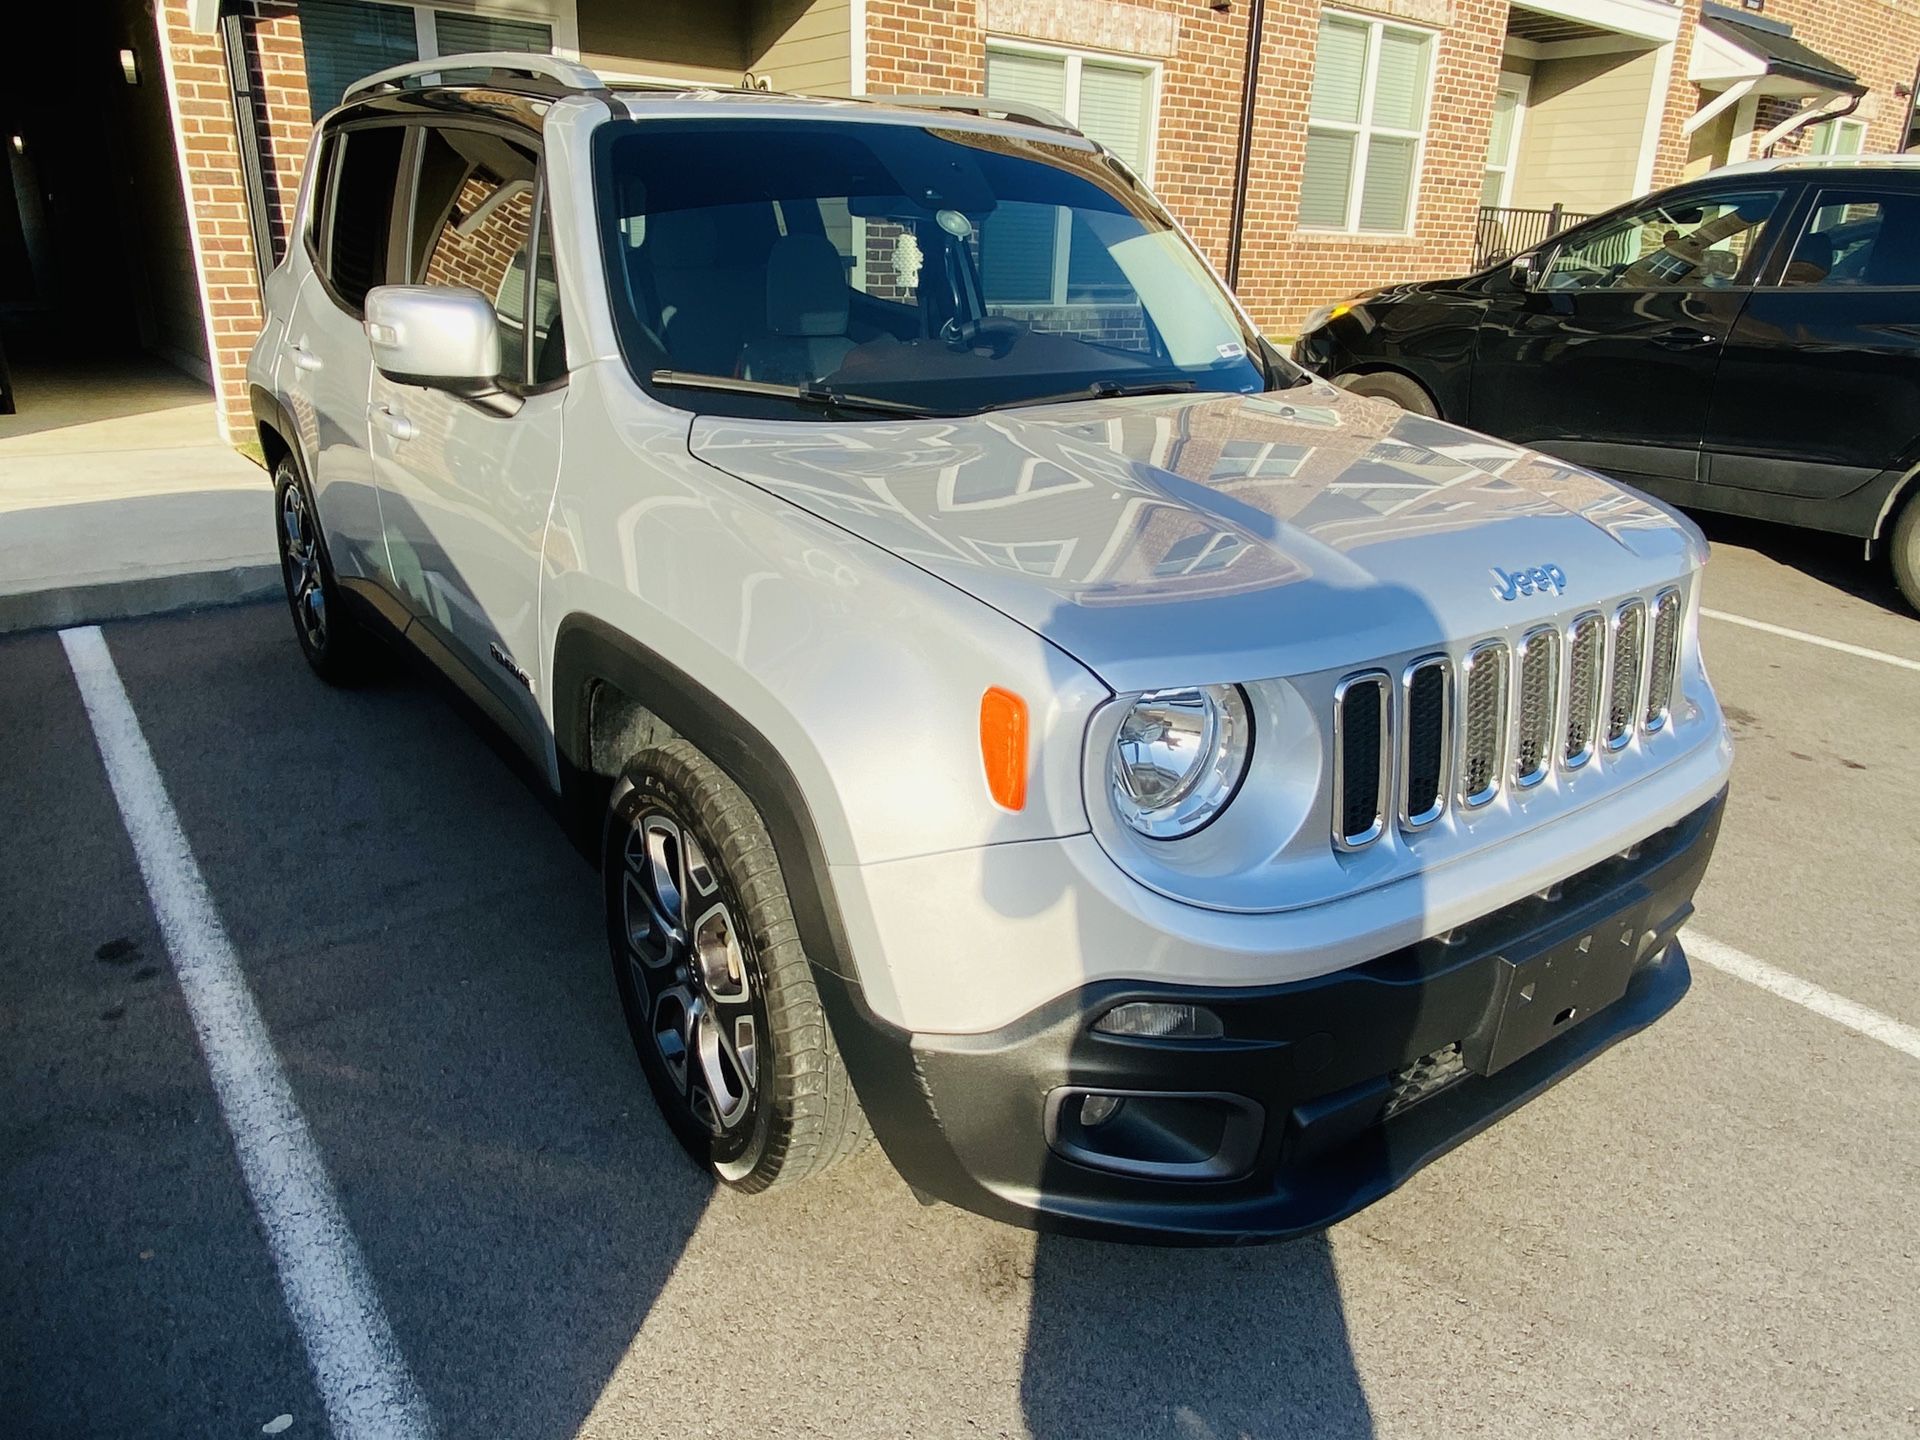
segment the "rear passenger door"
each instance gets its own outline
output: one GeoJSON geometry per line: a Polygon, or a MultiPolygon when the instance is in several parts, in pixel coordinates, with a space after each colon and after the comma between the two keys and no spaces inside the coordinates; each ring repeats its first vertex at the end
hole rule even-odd
{"type": "Polygon", "coordinates": [[[502,369],[495,394],[470,399],[373,374],[370,398],[371,438],[394,582],[417,618],[412,637],[537,757],[545,759],[548,739],[537,696],[541,663],[539,600],[540,559],[550,504],[558,476],[567,372],[553,249],[537,155],[525,143],[490,129],[422,125],[408,157],[408,222],[403,266],[409,283],[476,289],[493,303],[500,326],[502,369]]]}
{"type": "Polygon", "coordinates": [[[388,125],[337,132],[324,145],[306,243],[313,272],[299,292],[289,321],[280,371],[282,391],[297,425],[332,566],[344,583],[383,581],[387,569],[378,493],[368,448],[368,399],[372,368],[371,350],[362,324],[366,291],[389,280],[396,200],[406,129],[388,125]]]}
{"type": "Polygon", "coordinates": [[[1731,333],[1717,378],[1705,442],[1709,484],[1811,500],[1833,500],[1858,490],[1885,470],[1909,463],[1920,435],[1920,191],[1866,180],[1857,184],[1824,184],[1799,210],[1792,247],[1757,287],[1731,333]]]}

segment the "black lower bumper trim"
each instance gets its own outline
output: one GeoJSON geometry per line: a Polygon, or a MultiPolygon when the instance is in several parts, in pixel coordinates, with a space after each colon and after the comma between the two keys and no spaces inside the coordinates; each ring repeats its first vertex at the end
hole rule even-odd
{"type": "MultiPolygon", "coordinates": [[[[1450,934],[1314,980],[1267,987],[1179,987],[1102,982],[1062,997],[997,1033],[966,1036],[908,1035],[868,1013],[855,986],[824,970],[816,972],[837,1040],[883,1149],[916,1191],[1019,1225],[1104,1238],[1163,1243],[1235,1243],[1283,1239],[1321,1229],[1385,1195],[1422,1167],[1672,1008],[1689,987],[1689,969],[1677,938],[1716,840],[1725,794],[1628,852],[1450,934]],[[1230,1098],[1257,1111],[1260,1137],[1227,1165],[1196,1164],[1190,1171],[1089,1161],[1090,1131],[1060,1143],[1061,1091],[1230,1098]],[[1222,1019],[1217,1039],[1176,1041],[1102,1035],[1089,1026],[1115,1005],[1138,999],[1203,1005],[1222,1019]]],[[[1180,1144],[1208,1133],[1204,1117],[1187,1123],[1180,1144]]]]}

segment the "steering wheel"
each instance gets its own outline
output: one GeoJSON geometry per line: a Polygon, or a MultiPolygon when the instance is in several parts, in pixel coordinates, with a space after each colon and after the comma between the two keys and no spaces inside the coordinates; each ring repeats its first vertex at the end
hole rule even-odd
{"type": "Polygon", "coordinates": [[[1021,324],[1009,318],[991,316],[966,321],[948,320],[941,329],[940,338],[955,353],[986,349],[994,359],[1004,358],[1023,332],[1021,324]]]}

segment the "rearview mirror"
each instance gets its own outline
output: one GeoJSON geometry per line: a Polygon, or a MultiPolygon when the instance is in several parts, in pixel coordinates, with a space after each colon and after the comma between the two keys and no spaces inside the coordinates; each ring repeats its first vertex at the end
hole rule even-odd
{"type": "Polygon", "coordinates": [[[471,397],[496,391],[502,363],[498,321],[493,305],[480,292],[460,286],[378,286],[367,293],[364,324],[376,366],[388,379],[471,397]]]}
{"type": "Polygon", "coordinates": [[[1517,288],[1524,291],[1532,289],[1537,277],[1535,256],[1530,253],[1514,257],[1508,267],[1509,276],[1517,288]]]}

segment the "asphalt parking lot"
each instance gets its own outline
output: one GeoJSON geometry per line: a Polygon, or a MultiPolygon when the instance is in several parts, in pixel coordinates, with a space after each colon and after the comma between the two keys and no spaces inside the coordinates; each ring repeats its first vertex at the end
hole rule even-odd
{"type": "MultiPolygon", "coordinates": [[[[417,1392],[442,1436],[845,1436],[1760,1435],[1920,1433],[1920,1057],[1705,963],[1676,1013],[1323,1238],[1251,1251],[1159,1251],[1044,1238],[918,1203],[875,1152],[816,1184],[753,1199],[713,1191],[677,1151],[648,1098],[607,975],[596,881],[529,790],[433,691],[400,675],[353,693],[327,690],[301,665],[283,608],[271,604],[106,627],[110,655],[417,1392]]],[[[0,641],[0,1276],[0,1432],[25,1436],[328,1434],[328,1424],[61,638],[43,632],[0,641]]],[[[1909,938],[1920,921],[1920,625],[1843,541],[1717,524],[1703,643],[1739,741],[1727,824],[1690,933],[1909,1026],[1920,1024],[1920,977],[1909,938]],[[1880,657],[1824,648],[1750,623],[1843,641],[1880,657]]]]}

